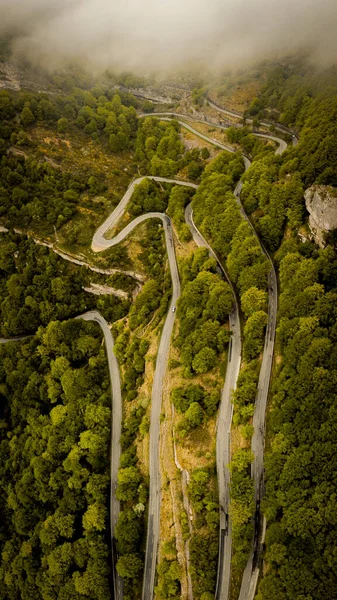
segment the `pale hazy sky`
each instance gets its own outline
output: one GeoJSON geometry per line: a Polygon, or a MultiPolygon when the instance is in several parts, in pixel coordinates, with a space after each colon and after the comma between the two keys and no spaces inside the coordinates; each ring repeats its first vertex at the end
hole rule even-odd
{"type": "Polygon", "coordinates": [[[229,67],[247,63],[253,59],[269,58],[278,53],[289,53],[299,49],[312,49],[318,59],[332,63],[337,62],[337,0],[0,0],[0,34],[14,31],[17,35],[14,52],[44,65],[53,67],[75,59],[85,60],[94,67],[99,69],[111,66],[125,69],[148,70],[166,67],[180,67],[193,61],[204,61],[214,66],[229,67]]]}

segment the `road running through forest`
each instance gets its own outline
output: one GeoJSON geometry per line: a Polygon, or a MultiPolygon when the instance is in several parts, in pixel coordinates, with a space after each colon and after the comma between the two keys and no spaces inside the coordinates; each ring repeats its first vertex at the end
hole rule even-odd
{"type": "MultiPolygon", "coordinates": [[[[170,345],[170,341],[175,317],[173,310],[180,295],[180,285],[174,250],[172,231],[170,220],[165,214],[152,212],[139,216],[127,225],[120,233],[110,240],[105,238],[106,232],[115,226],[124,213],[135,188],[145,177],[141,177],[132,183],[119,204],[94,234],[92,245],[93,251],[98,252],[116,245],[126,238],[137,225],[150,218],[160,218],[164,226],[168,256],[173,286],[172,300],[163,331],[158,352],[152,395],[150,435],[150,490],[146,552],[144,573],[143,600],[151,600],[153,595],[160,528],[160,476],[159,437],[162,388],[170,345]]],[[[220,407],[218,426],[218,464],[219,478],[223,481],[221,497],[221,518],[222,530],[228,532],[229,484],[229,472],[227,466],[230,461],[230,427],[232,416],[231,395],[235,388],[241,361],[241,341],[239,312],[233,287],[234,309],[230,316],[230,327],[233,334],[229,348],[227,374],[220,407]]],[[[228,277],[213,251],[195,226],[190,204],[185,211],[186,221],[197,245],[207,247],[210,253],[216,260],[221,277],[228,277]]],[[[178,184],[197,189],[198,185],[159,177],[148,177],[154,181],[178,184]]],[[[231,544],[225,544],[226,539],[223,535],[224,553],[228,560],[224,561],[228,574],[227,579],[229,583],[231,544]]],[[[117,478],[118,468],[111,475],[112,480],[117,478]]],[[[122,599],[121,592],[116,598],[122,599]]]]}
{"type": "Polygon", "coordinates": [[[120,375],[117,359],[114,353],[114,340],[109,325],[103,317],[98,311],[89,311],[78,317],[84,320],[98,323],[103,332],[108,363],[110,384],[111,388],[111,437],[110,460],[110,532],[112,559],[113,582],[114,596],[115,600],[122,600],[123,596],[123,581],[116,571],[117,554],[114,534],[117,523],[120,510],[120,503],[116,496],[118,469],[119,469],[121,450],[120,440],[122,428],[122,397],[120,375]]]}
{"type": "MultiPolygon", "coordinates": [[[[259,559],[261,552],[262,520],[260,510],[260,504],[264,491],[264,452],[265,430],[265,416],[270,383],[276,330],[277,308],[277,279],[275,269],[269,253],[261,242],[249,218],[245,212],[241,202],[242,180],[236,186],[234,194],[242,215],[248,222],[259,242],[262,250],[270,263],[271,267],[268,277],[268,318],[263,355],[258,384],[253,420],[254,429],[251,446],[254,457],[252,465],[252,477],[254,481],[254,490],[255,512],[253,520],[254,534],[250,553],[243,577],[239,600],[252,600],[255,594],[259,572],[259,559]]],[[[222,409],[223,399],[220,410],[217,432],[217,467],[220,509],[220,535],[216,600],[228,600],[230,577],[231,550],[232,546],[231,525],[228,513],[230,476],[228,466],[230,459],[230,432],[232,416],[228,415],[228,396],[222,409]],[[221,418],[226,413],[226,418],[221,418]]],[[[178,119],[180,125],[202,139],[215,146],[232,153],[236,151],[199,132],[189,125],[178,119]]],[[[259,138],[272,139],[279,145],[274,154],[280,155],[286,150],[287,144],[284,140],[268,134],[254,134],[259,138]]],[[[231,395],[236,386],[237,376],[234,383],[235,367],[229,364],[231,382],[228,386],[231,395]]],[[[154,116],[159,114],[161,119],[170,120],[171,113],[154,113],[141,116],[154,116]]],[[[252,165],[247,157],[243,156],[245,171],[252,165]]],[[[238,354],[238,343],[234,346],[238,354]]],[[[217,126],[222,130],[227,127],[217,126]]],[[[186,118],[183,114],[179,117],[186,118]]],[[[174,117],[178,116],[177,112],[174,117]]]]}
{"type": "Polygon", "coordinates": [[[9,338],[0,338],[0,344],[7,344],[11,342],[20,341],[22,341],[29,338],[29,337],[33,337],[32,335],[30,336],[16,336],[9,338]]]}
{"type": "MultiPolygon", "coordinates": [[[[246,123],[251,124],[255,123],[253,118],[244,117],[244,115],[237,112],[222,107],[213,101],[207,96],[207,101],[210,106],[214,109],[226,115],[239,119],[244,119],[246,123]]],[[[294,146],[298,144],[298,139],[295,133],[291,130],[283,125],[279,123],[275,123],[266,121],[260,121],[261,126],[269,128],[273,127],[277,130],[284,134],[291,135],[292,137],[292,142],[294,146]]]]}
{"type": "Polygon", "coordinates": [[[190,203],[185,210],[185,218],[196,244],[208,248],[211,256],[216,259],[220,275],[228,281],[232,288],[234,302],[232,311],[229,316],[229,322],[231,334],[228,351],[227,365],[225,382],[222,392],[217,423],[216,454],[217,473],[219,494],[220,524],[218,572],[217,577],[216,598],[227,598],[229,591],[231,560],[231,549],[232,545],[231,524],[229,517],[230,485],[230,474],[228,466],[231,459],[230,445],[232,417],[233,413],[232,394],[236,388],[241,362],[241,332],[239,308],[235,291],[223,267],[214,252],[198,230],[193,220],[193,211],[190,203]]]}
{"type": "MultiPolygon", "coordinates": [[[[139,178],[132,183],[117,207],[98,229],[93,236],[92,249],[96,252],[104,250],[120,243],[140,223],[150,218],[160,218],[163,222],[173,287],[172,300],[161,338],[158,354],[152,396],[150,435],[150,492],[146,552],[142,600],[152,600],[154,587],[160,520],[160,480],[159,457],[159,433],[162,386],[175,316],[172,310],[180,294],[180,285],[175,256],[171,225],[169,218],[161,213],[149,213],[138,217],[130,223],[116,236],[111,241],[104,237],[105,233],[114,226],[123,214],[135,188],[144,178],[139,178]]],[[[219,570],[217,588],[217,598],[227,600],[229,587],[231,547],[231,528],[228,514],[229,498],[229,478],[227,457],[230,457],[230,433],[232,410],[230,398],[236,383],[239,370],[236,357],[241,353],[241,339],[240,346],[236,343],[229,353],[229,358],[233,357],[233,367],[229,363],[231,377],[226,378],[228,391],[224,391],[225,403],[222,399],[218,424],[217,443],[217,461],[219,476],[219,495],[221,511],[219,570]]],[[[271,301],[271,295],[276,299],[277,308],[277,284],[269,287],[269,315],[266,336],[268,340],[268,355],[270,359],[261,369],[257,402],[260,394],[262,400],[268,396],[276,322],[276,311],[270,309],[276,303],[271,301]],[[264,372],[264,381],[260,381],[264,372]]],[[[256,488],[256,481],[260,490],[260,466],[262,461],[262,478],[263,472],[264,425],[265,410],[263,410],[263,402],[259,402],[259,411],[255,407],[254,419],[258,421],[258,440],[254,441],[255,429],[251,446],[258,448],[258,460],[254,460],[253,468],[255,499],[260,495],[256,488]],[[262,436],[262,454],[261,451],[261,434],[262,436]]],[[[198,132],[181,120],[180,125],[206,141],[224,150],[235,152],[234,150],[198,132]]],[[[195,184],[157,177],[149,177],[155,181],[179,184],[197,188],[195,184]]],[[[235,195],[245,218],[250,222],[243,210],[240,200],[241,182],[237,186],[235,195]]],[[[275,138],[279,145],[275,153],[281,154],[286,146],[284,141],[275,138]]],[[[234,320],[232,315],[231,327],[235,333],[240,331],[234,320]]],[[[202,245],[209,247],[198,231],[193,236],[198,235],[203,239],[202,245]]],[[[250,166],[249,160],[245,158],[245,169],[250,166]]],[[[269,135],[259,134],[260,137],[270,138],[269,135]]],[[[253,549],[256,545],[255,539],[252,546],[253,549]]],[[[189,224],[194,226],[192,218],[189,224]]],[[[170,119],[171,112],[165,119],[170,119]]],[[[265,347],[264,358],[267,356],[265,347]]]]}
{"type": "MultiPolygon", "coordinates": [[[[152,212],[137,217],[112,239],[108,239],[104,237],[107,231],[115,226],[123,214],[136,186],[147,177],[142,177],[133,182],[116,208],[95,232],[92,243],[92,250],[98,252],[117,245],[126,238],[137,225],[151,218],[157,218],[162,221],[165,235],[166,246],[172,281],[172,296],[169,309],[162,332],[157,357],[151,399],[150,447],[149,462],[150,487],[148,517],[148,529],[147,534],[143,589],[142,594],[143,600],[151,600],[153,596],[160,529],[160,505],[161,493],[160,470],[159,441],[163,383],[169,354],[171,337],[176,316],[175,307],[180,294],[180,283],[175,254],[171,222],[168,216],[162,213],[152,212]]],[[[197,189],[197,185],[182,181],[152,176],[148,178],[161,183],[171,183],[197,189]]],[[[118,465],[115,465],[115,470],[111,475],[111,480],[117,482],[118,465]]],[[[122,587],[120,586],[116,600],[122,600],[122,587]]],[[[119,444],[118,455],[120,457],[120,442],[119,444]]],[[[120,417],[120,430],[121,428],[121,415],[120,417]]],[[[115,565],[114,572],[116,577],[115,565]]]]}
{"type": "MultiPolygon", "coordinates": [[[[123,214],[136,186],[144,179],[148,178],[158,182],[171,183],[197,189],[197,184],[159,177],[150,176],[136,179],[130,186],[119,204],[93,235],[92,250],[98,252],[111,248],[125,239],[137,225],[150,218],[159,218],[163,224],[172,280],[172,299],[163,330],[158,351],[152,394],[150,437],[150,489],[147,539],[142,600],[152,600],[154,587],[160,522],[160,490],[159,439],[162,387],[169,351],[172,332],[176,314],[173,310],[180,295],[180,284],[174,248],[171,222],[166,214],[153,212],[137,217],[112,239],[105,239],[106,232],[115,226],[123,214]]],[[[220,549],[216,600],[227,600],[229,587],[231,551],[231,528],[228,514],[229,500],[229,474],[227,465],[230,461],[230,432],[232,416],[231,395],[236,386],[241,360],[241,346],[240,325],[237,302],[234,294],[234,309],[230,316],[230,325],[233,335],[230,342],[226,380],[222,395],[217,428],[217,463],[219,486],[220,514],[220,549]]],[[[269,277],[269,309],[267,330],[254,416],[254,432],[252,444],[255,459],[252,468],[255,498],[257,509],[255,517],[255,532],[263,486],[264,420],[271,371],[276,323],[277,297],[276,275],[272,265],[269,277]]],[[[121,579],[116,572],[116,558],[114,534],[119,512],[119,503],[116,498],[116,491],[120,452],[120,439],[122,420],[122,407],[119,368],[113,350],[113,339],[108,325],[98,312],[93,311],[81,316],[86,320],[92,320],[98,322],[103,331],[106,345],[113,399],[112,420],[111,477],[110,513],[115,599],[123,599],[123,588],[121,579]]],[[[246,568],[239,600],[250,600],[252,587],[258,573],[256,550],[259,545],[255,536],[252,545],[252,552],[246,568]]],[[[224,270],[213,251],[195,226],[190,204],[186,211],[186,221],[197,245],[206,246],[217,261],[218,268],[222,275],[228,279],[224,270]]],[[[215,146],[233,153],[234,150],[200,133],[181,120],[180,125],[215,146]]],[[[242,184],[241,180],[234,192],[243,216],[250,222],[243,209],[240,199],[242,184]]],[[[285,149],[283,140],[272,138],[280,144],[276,152],[281,154],[285,149]]],[[[250,165],[249,159],[244,158],[246,170],[250,165]]],[[[270,139],[269,135],[259,134],[259,137],[270,139]]],[[[268,258],[272,262],[265,248],[260,245],[268,258]]],[[[157,113],[153,115],[163,117],[157,113]]]]}

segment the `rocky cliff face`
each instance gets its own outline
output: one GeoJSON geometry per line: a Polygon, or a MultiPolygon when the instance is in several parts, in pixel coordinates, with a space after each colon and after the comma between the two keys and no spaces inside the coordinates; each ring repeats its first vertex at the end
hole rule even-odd
{"type": "Polygon", "coordinates": [[[324,247],[324,233],[332,230],[337,229],[337,188],[321,185],[313,185],[305,191],[304,198],[305,196],[306,207],[310,215],[309,218],[309,224],[314,240],[320,247],[324,247]]]}

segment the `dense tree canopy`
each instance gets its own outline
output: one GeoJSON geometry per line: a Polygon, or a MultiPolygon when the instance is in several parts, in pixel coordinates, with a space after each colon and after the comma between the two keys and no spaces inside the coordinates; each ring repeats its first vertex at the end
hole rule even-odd
{"type": "Polygon", "coordinates": [[[0,299],[1,333],[6,337],[28,333],[34,333],[40,324],[47,325],[50,320],[65,319],[79,315],[89,309],[99,308],[108,319],[113,321],[125,315],[129,307],[129,302],[121,300],[113,296],[106,296],[98,297],[84,292],[82,288],[87,284],[89,276],[87,270],[76,265],[66,262],[48,248],[38,245],[32,240],[20,235],[7,233],[0,235],[0,299]]]}
{"type": "Polygon", "coordinates": [[[2,563],[0,569],[1,595],[8,599],[27,598],[80,598],[84,595],[102,600],[110,597],[110,584],[111,578],[109,557],[107,507],[109,480],[110,397],[108,391],[108,381],[104,351],[101,347],[101,332],[97,326],[79,321],[53,321],[45,328],[40,328],[36,338],[1,346],[1,427],[5,433],[0,444],[1,460],[1,511],[4,517],[1,522],[2,563]]]}
{"type": "Polygon", "coordinates": [[[214,259],[209,258],[207,249],[201,248],[188,258],[182,268],[185,278],[189,279],[184,286],[178,304],[179,329],[175,344],[180,350],[181,361],[185,368],[187,373],[205,373],[214,367],[217,361],[217,354],[224,352],[229,339],[228,331],[224,327],[233,306],[233,300],[232,291],[228,283],[221,280],[219,276],[213,272],[215,266],[214,259]],[[197,265],[197,275],[193,274],[197,265]]]}
{"type": "Polygon", "coordinates": [[[320,252],[316,260],[305,258],[298,253],[287,253],[281,261],[280,268],[281,293],[280,300],[280,319],[278,337],[283,359],[273,386],[271,429],[273,440],[266,461],[267,493],[264,507],[269,524],[266,540],[266,559],[271,568],[261,584],[259,598],[263,599],[307,597],[326,599],[334,597],[337,578],[337,573],[333,557],[336,552],[336,524],[334,516],[336,509],[335,490],[337,466],[335,461],[336,383],[336,291],[325,291],[322,284],[325,265],[329,253],[328,249],[320,252]]]}
{"type": "MultiPolygon", "coordinates": [[[[237,292],[243,316],[243,364],[234,396],[234,423],[249,440],[268,310],[267,281],[270,266],[249,223],[243,219],[232,190],[243,175],[242,202],[257,231],[275,261],[281,289],[277,337],[277,354],[268,420],[269,432],[266,462],[266,495],[262,508],[267,520],[264,575],[259,584],[258,600],[333,600],[336,596],[336,384],[336,251],[333,234],[326,240],[332,244],[319,252],[310,242],[299,243],[295,235],[306,223],[303,190],[314,182],[337,186],[336,120],[337,110],[335,72],[311,73],[302,63],[299,69],[281,64],[267,69],[263,88],[248,110],[256,126],[262,118],[278,121],[300,133],[299,144],[276,157],[273,146],[254,137],[248,127],[228,129],[227,137],[254,160],[246,174],[240,154],[220,153],[209,165],[207,149],[185,152],[177,120],[166,122],[150,117],[138,120],[136,110],[142,103],[124,88],[143,85],[143,80],[127,73],[110,78],[110,84],[91,85],[89,76],[50,75],[50,81],[64,91],[60,95],[0,91],[0,214],[3,224],[51,233],[80,215],[79,202],[83,195],[93,198],[107,189],[105,174],[67,172],[39,155],[33,133],[44,126],[62,137],[75,131],[111,155],[124,155],[133,161],[132,172],[168,177],[181,176],[201,184],[193,199],[194,220],[221,259],[237,292]]],[[[0,239],[0,312],[2,336],[32,334],[25,340],[0,347],[0,445],[1,529],[0,597],[11,600],[41,598],[66,600],[84,598],[110,599],[111,583],[108,520],[110,405],[107,371],[100,330],[94,325],[68,319],[97,306],[112,323],[126,316],[130,304],[111,297],[94,298],[82,291],[88,275],[27,238],[9,233],[0,239]]],[[[126,323],[115,324],[116,351],[121,367],[123,397],[126,403],[122,435],[122,450],[117,495],[122,504],[116,535],[118,571],[124,579],[124,600],[139,597],[144,554],[144,520],[148,486],[138,459],[137,444],[148,431],[148,398],[137,396],[143,383],[149,346],[143,332],[160,324],[168,306],[171,290],[161,223],[155,220],[144,227],[138,257],[148,278],[135,300],[126,323]]],[[[211,378],[225,354],[230,337],[227,321],[233,306],[232,288],[216,273],[216,263],[204,248],[179,262],[183,290],[177,308],[178,325],[173,345],[188,381],[171,391],[178,417],[177,435],[188,439],[216,413],[220,392],[219,385],[199,379],[206,374],[211,378]]],[[[191,572],[196,600],[214,598],[218,544],[218,503],[214,467],[193,470],[188,491],[195,516],[195,532],[190,542],[191,572]]],[[[252,534],[251,519],[254,509],[250,451],[243,448],[233,454],[231,466],[231,513],[234,546],[233,563],[234,575],[244,568],[252,534]]],[[[150,211],[167,211],[182,242],[191,240],[183,212],[195,192],[179,186],[160,186],[146,179],[135,191],[129,207],[131,217],[150,211]]],[[[175,553],[160,560],[157,596],[176,600],[181,596],[179,566],[175,553]]],[[[192,92],[192,102],[201,107],[207,90],[200,85],[192,92]]]]}
{"type": "MultiPolygon", "coordinates": [[[[260,117],[273,118],[301,133],[298,145],[287,150],[281,158],[267,156],[254,162],[244,178],[242,198],[265,242],[275,254],[281,288],[277,337],[278,360],[273,384],[269,421],[270,446],[266,458],[266,496],[263,507],[267,520],[265,560],[268,567],[259,587],[258,600],[304,599],[321,600],[336,597],[337,574],[334,559],[336,553],[335,492],[336,466],[335,462],[336,364],[336,253],[332,245],[318,251],[311,242],[300,243],[295,236],[307,218],[304,209],[303,190],[314,182],[336,185],[336,78],[334,69],[315,72],[302,62],[291,67],[284,64],[270,69],[258,100],[250,110],[260,117]]],[[[235,398],[241,414],[246,412],[253,398],[256,375],[253,369],[244,369],[235,398]]],[[[248,316],[251,304],[248,294],[256,298],[258,309],[266,310],[252,289],[243,295],[243,305],[248,316]]]]}

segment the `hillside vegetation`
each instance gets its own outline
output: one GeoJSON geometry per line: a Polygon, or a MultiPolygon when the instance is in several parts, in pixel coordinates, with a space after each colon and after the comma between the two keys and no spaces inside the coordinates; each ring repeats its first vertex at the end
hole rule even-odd
{"type": "MultiPolygon", "coordinates": [[[[317,71],[295,58],[291,64],[264,65],[242,79],[249,87],[242,96],[237,78],[233,81],[234,101],[248,107],[244,116],[254,118],[254,128],[262,119],[288,127],[282,134],[290,143],[294,131],[300,142],[276,157],[273,146],[256,140],[247,126],[228,129],[227,138],[240,149],[237,153],[222,152],[210,161],[207,149],[186,151],[178,122],[137,117],[136,109],[151,109],[129,93],[115,90],[116,81],[132,88],[145,82],[127,75],[93,87],[85,77],[50,75],[53,93],[0,91],[0,224],[10,230],[0,234],[0,336],[29,335],[23,340],[0,346],[0,488],[1,528],[0,599],[106,600],[112,597],[108,515],[111,400],[101,333],[97,326],[74,319],[87,309],[99,309],[112,326],[121,373],[123,400],[122,454],[117,489],[121,510],[115,535],[118,553],[117,569],[124,580],[124,600],[139,600],[144,560],[148,490],[148,445],[150,393],[159,336],[171,295],[171,280],[167,266],[162,223],[157,219],[145,222],[125,243],[103,254],[104,265],[130,269],[140,265],[145,280],[132,302],[135,285],[126,275],[111,276],[107,283],[127,290],[128,297],[122,300],[111,295],[95,296],[85,293],[82,287],[104,279],[61,259],[51,249],[37,244],[26,232],[94,258],[89,248],[94,229],[120,200],[133,177],[151,175],[200,182],[197,192],[145,179],[134,191],[124,218],[125,222],[149,211],[168,211],[179,246],[181,285],[169,370],[175,382],[169,394],[176,411],[174,423],[178,451],[196,449],[200,440],[207,439],[211,452],[201,450],[202,465],[192,470],[188,493],[194,517],[190,548],[191,571],[195,600],[214,598],[217,564],[219,510],[211,422],[214,428],[229,340],[228,317],[233,305],[232,287],[217,274],[215,262],[205,249],[194,250],[183,211],[191,199],[195,222],[225,267],[239,301],[243,336],[242,365],[235,394],[230,513],[233,527],[232,598],[237,598],[241,575],[251,546],[254,507],[250,444],[253,416],[267,320],[269,263],[250,224],[243,217],[232,191],[242,177],[242,203],[257,233],[271,255],[278,277],[280,291],[275,356],[267,417],[264,500],[261,508],[268,521],[256,600],[337,600],[337,430],[337,263],[336,232],[331,233],[324,248],[318,249],[311,239],[303,196],[305,189],[315,183],[337,187],[337,77],[335,69],[317,71]],[[240,150],[253,160],[246,173],[240,150]]],[[[157,597],[176,599],[181,594],[180,567],[171,538],[158,568],[157,597]]],[[[191,100],[202,107],[208,87],[195,88],[191,100]]],[[[189,535],[186,512],[180,516],[185,540],[189,535]]],[[[222,97],[229,100],[231,85],[227,76],[222,97]]]]}
{"type": "Polygon", "coordinates": [[[335,69],[317,74],[303,65],[298,70],[280,66],[270,70],[266,83],[249,111],[259,117],[273,118],[298,131],[300,140],[296,147],[290,147],[282,157],[268,156],[255,162],[244,177],[243,201],[266,245],[273,251],[280,281],[280,290],[275,371],[271,393],[268,435],[269,441],[266,463],[266,495],[263,506],[267,521],[264,576],[259,586],[258,600],[285,600],[289,599],[332,600],[336,597],[337,571],[336,560],[336,496],[335,431],[337,400],[336,395],[336,300],[337,264],[336,249],[330,245],[319,251],[311,241],[301,242],[296,233],[305,231],[307,217],[304,205],[303,190],[314,182],[337,186],[337,159],[336,150],[337,82],[335,69]]]}
{"type": "MultiPolygon", "coordinates": [[[[263,120],[284,125],[299,134],[299,143],[279,156],[255,143],[248,126],[229,128],[227,138],[233,143],[240,144],[243,151],[253,159],[252,165],[243,176],[242,202],[258,234],[273,258],[280,284],[276,356],[268,417],[266,474],[266,494],[262,509],[267,518],[264,572],[258,590],[258,600],[336,598],[337,573],[334,560],[336,549],[335,495],[333,490],[336,474],[333,420],[336,408],[335,334],[336,324],[334,302],[336,291],[337,260],[333,234],[326,238],[329,243],[324,250],[318,250],[310,238],[303,195],[306,188],[314,183],[337,186],[336,150],[337,82],[336,70],[317,72],[302,61],[294,60],[292,65],[261,66],[258,93],[243,116],[254,118],[254,128],[263,120]]],[[[233,527],[232,594],[237,597],[252,538],[253,492],[250,470],[252,456],[244,440],[249,439],[266,321],[267,300],[266,287],[269,267],[249,226],[242,218],[230,189],[230,177],[236,168],[235,157],[224,154],[206,168],[193,203],[195,221],[223,262],[237,291],[244,319],[243,336],[243,362],[234,399],[234,427],[239,426],[242,447],[234,453],[231,468],[231,512],[233,527]]],[[[229,107],[230,86],[226,80],[222,102],[229,107]]],[[[284,134],[290,143],[293,137],[284,134]]],[[[237,96],[233,86],[233,100],[237,96]]]]}
{"type": "Polygon", "coordinates": [[[1,540],[2,558],[0,570],[1,598],[15,600],[21,598],[49,598],[66,600],[87,596],[102,600],[110,597],[111,569],[108,516],[110,409],[109,384],[104,351],[101,347],[101,333],[97,326],[79,321],[52,321],[46,328],[40,327],[37,337],[23,342],[1,346],[1,418],[2,440],[0,445],[1,461],[1,540]]]}

